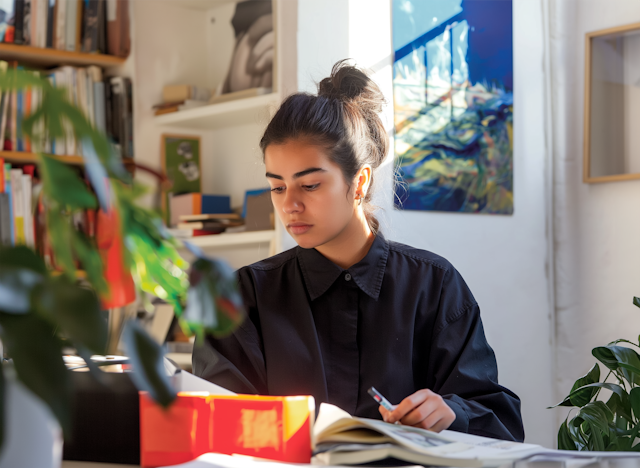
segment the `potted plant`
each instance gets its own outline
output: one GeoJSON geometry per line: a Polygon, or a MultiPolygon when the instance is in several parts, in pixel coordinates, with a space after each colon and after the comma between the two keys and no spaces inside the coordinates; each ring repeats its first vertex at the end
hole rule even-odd
{"type": "MultiPolygon", "coordinates": [[[[57,269],[53,272],[34,250],[21,245],[0,248],[0,340],[12,362],[10,368],[0,365],[0,445],[5,438],[6,372],[15,373],[15,378],[49,408],[65,434],[70,430],[70,379],[63,360],[63,347],[72,347],[84,358],[91,371],[99,375],[89,356],[93,354],[104,354],[107,342],[107,329],[99,298],[109,294],[109,285],[104,277],[105,265],[96,241],[73,228],[73,214],[83,210],[100,210],[113,216],[124,246],[122,260],[131,273],[139,290],[156,295],[173,305],[183,329],[190,334],[212,333],[224,336],[245,318],[232,271],[221,262],[207,258],[194,248],[196,259],[190,266],[177,254],[178,243],[168,235],[162,224],[160,214],[142,207],[137,201],[143,192],[125,169],[105,135],[96,130],[82,112],[67,99],[65,90],[53,87],[47,80],[30,71],[10,70],[0,74],[0,91],[14,91],[29,88],[38,89],[42,97],[40,106],[22,121],[22,130],[38,151],[42,201],[46,206],[46,224],[57,269]],[[84,170],[89,184],[70,166],[43,152],[45,138],[65,137],[70,129],[83,148],[84,170]],[[78,265],[86,272],[86,284],[79,284],[76,278],[78,265]]],[[[163,370],[161,348],[133,321],[124,326],[123,338],[132,368],[132,379],[140,390],[145,390],[162,405],[169,405],[176,396],[163,370]]]]}
{"type": "MultiPolygon", "coordinates": [[[[606,374],[602,381],[600,365],[596,363],[586,375],[576,380],[568,396],[555,406],[573,407],[578,409],[571,419],[567,418],[560,426],[558,434],[558,448],[563,450],[614,451],[640,451],[640,445],[636,440],[640,431],[640,355],[637,351],[640,346],[640,341],[634,342],[624,339],[615,340],[607,345],[593,348],[592,354],[604,367],[606,374]],[[611,392],[605,402],[602,393],[603,389],[611,392]]],[[[640,308],[640,298],[634,296],[633,303],[640,308]]]]}

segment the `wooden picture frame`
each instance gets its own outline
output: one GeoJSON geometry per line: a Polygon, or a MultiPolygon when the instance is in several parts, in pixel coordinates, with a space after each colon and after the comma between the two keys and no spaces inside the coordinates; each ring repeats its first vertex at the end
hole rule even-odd
{"type": "Polygon", "coordinates": [[[162,209],[165,221],[169,227],[170,216],[169,203],[169,198],[171,194],[202,192],[201,147],[201,136],[170,134],[161,134],[161,166],[163,172],[171,182],[171,188],[163,191],[162,200],[162,209]]]}
{"type": "Polygon", "coordinates": [[[640,99],[640,88],[635,83],[630,87],[625,81],[628,68],[640,70],[640,54],[628,53],[629,61],[625,55],[625,49],[640,48],[640,23],[626,25],[587,33],[585,37],[584,133],[583,138],[583,183],[599,183],[640,179],[640,161],[631,160],[630,154],[640,154],[640,137],[625,138],[625,128],[634,124],[627,121],[631,119],[640,127],[640,112],[634,112],[638,117],[633,115],[626,120],[630,100],[627,95],[630,91],[624,88],[638,87],[638,91],[632,89],[634,100],[640,99]],[[628,143],[628,139],[637,140],[628,143]],[[626,149],[627,144],[632,149],[626,149]]]}

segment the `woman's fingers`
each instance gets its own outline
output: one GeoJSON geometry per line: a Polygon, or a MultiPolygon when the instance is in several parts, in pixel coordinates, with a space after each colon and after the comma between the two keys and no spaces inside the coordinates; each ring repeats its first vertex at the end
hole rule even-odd
{"type": "Polygon", "coordinates": [[[451,425],[455,419],[455,414],[442,398],[441,396],[427,389],[423,389],[405,398],[391,413],[380,407],[380,411],[385,421],[392,423],[399,421],[403,424],[419,427],[437,432],[447,429],[451,425]]]}

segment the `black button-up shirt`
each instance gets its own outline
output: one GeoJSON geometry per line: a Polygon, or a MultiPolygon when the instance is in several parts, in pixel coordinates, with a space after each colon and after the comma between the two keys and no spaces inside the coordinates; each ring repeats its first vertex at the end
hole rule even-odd
{"type": "Polygon", "coordinates": [[[239,270],[239,283],[249,318],[230,336],[222,339],[207,337],[206,342],[194,348],[193,367],[195,374],[236,392],[276,395],[313,395],[317,403],[330,402],[357,416],[381,419],[377,404],[366,392],[373,385],[394,404],[420,389],[429,389],[441,395],[456,414],[456,419],[449,429],[522,442],[524,436],[518,396],[499,385],[495,356],[485,337],[477,303],[460,275],[447,260],[432,253],[389,241],[379,234],[364,259],[347,270],[340,268],[313,249],[295,248],[239,270]]]}

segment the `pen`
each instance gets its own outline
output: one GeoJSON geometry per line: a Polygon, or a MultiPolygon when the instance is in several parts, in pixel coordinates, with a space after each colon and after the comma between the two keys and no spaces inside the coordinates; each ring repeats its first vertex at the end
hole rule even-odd
{"type": "Polygon", "coordinates": [[[389,411],[393,411],[394,410],[394,406],[379,392],[373,387],[371,387],[368,391],[368,392],[378,404],[384,408],[389,411]]]}
{"type": "MultiPolygon", "coordinates": [[[[378,404],[389,411],[393,411],[395,408],[384,396],[373,387],[371,387],[368,392],[378,404]]],[[[398,420],[393,424],[399,425],[401,424],[398,420]]]]}

